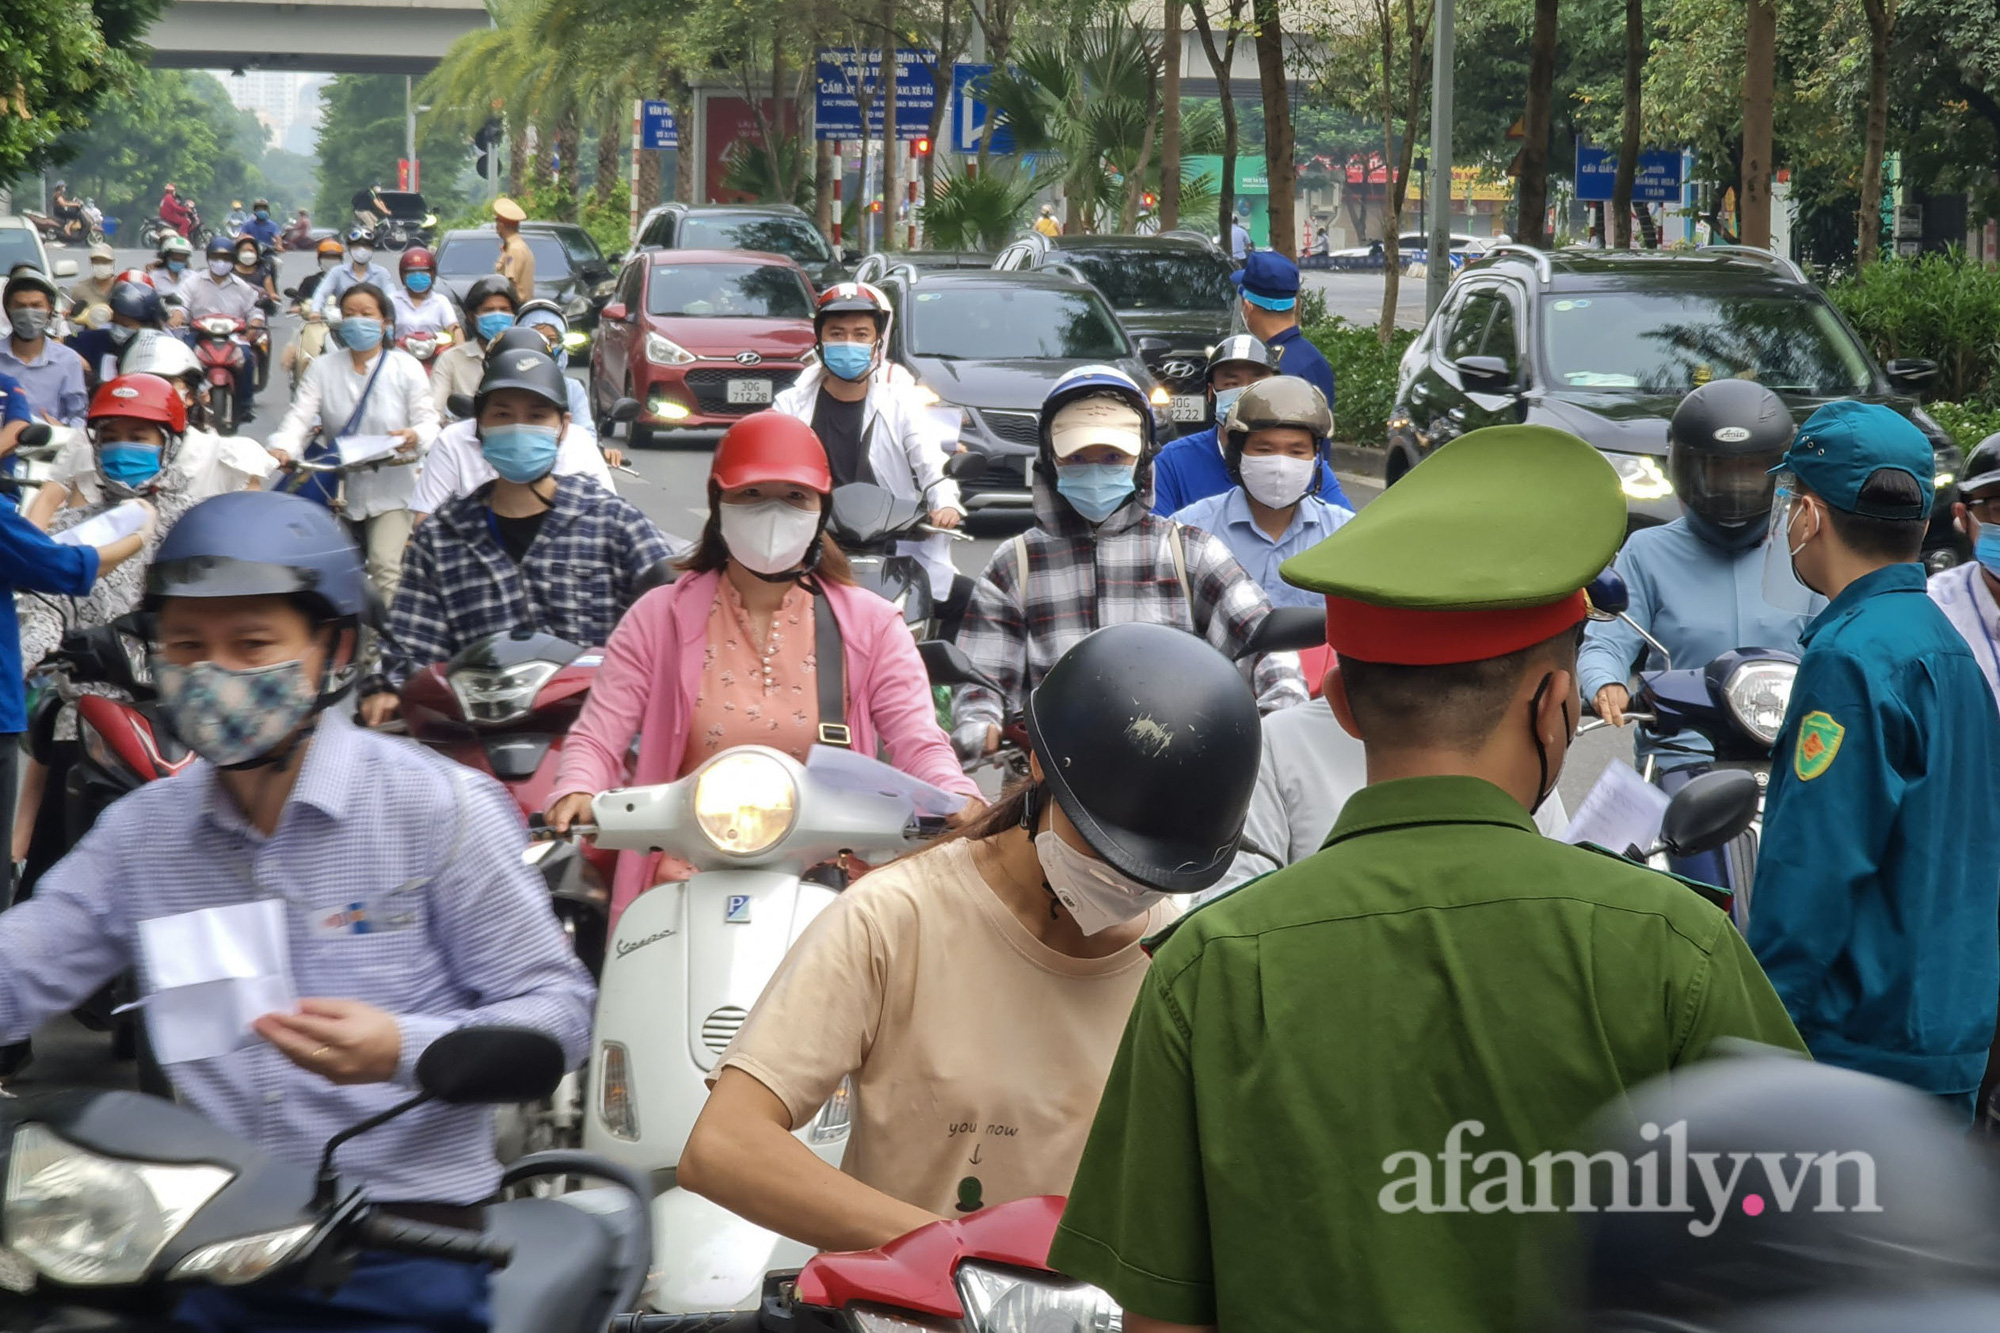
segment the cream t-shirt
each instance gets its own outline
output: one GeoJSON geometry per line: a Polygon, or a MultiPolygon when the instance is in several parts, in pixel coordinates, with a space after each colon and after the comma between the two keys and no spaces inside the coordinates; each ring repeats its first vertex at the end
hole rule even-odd
{"type": "MultiPolygon", "coordinates": [[[[734,1066],[757,1078],[785,1103],[795,1129],[812,1117],[847,1075],[853,1074],[855,1101],[844,1171],[885,1194],[945,1216],[1041,1194],[1067,1194],[1121,1036],[1149,960],[1137,943],[1101,959],[1077,959],[1047,948],[1026,929],[977,872],[969,844],[960,839],[867,874],[818,917],[791,950],[715,1070],[734,1066]]],[[[1147,933],[1169,922],[1179,909],[1171,900],[1153,907],[1147,933]]]]}

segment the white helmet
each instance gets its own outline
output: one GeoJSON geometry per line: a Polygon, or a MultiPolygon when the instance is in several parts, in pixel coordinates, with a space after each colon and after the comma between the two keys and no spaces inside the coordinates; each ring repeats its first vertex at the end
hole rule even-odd
{"type": "Polygon", "coordinates": [[[120,374],[147,373],[171,380],[190,374],[200,374],[202,369],[194,352],[186,343],[163,331],[147,329],[138,332],[120,358],[120,374]]]}

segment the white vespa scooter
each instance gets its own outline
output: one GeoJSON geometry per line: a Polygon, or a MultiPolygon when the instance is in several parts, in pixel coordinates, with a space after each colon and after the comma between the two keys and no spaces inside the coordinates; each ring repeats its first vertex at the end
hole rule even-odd
{"type": "MultiPolygon", "coordinates": [[[[814,1251],[760,1228],[675,1185],[675,1167],[708,1093],[705,1081],[799,933],[835,898],[837,890],[801,877],[808,868],[852,856],[879,861],[908,851],[944,831],[938,791],[866,756],[817,746],[804,766],[776,749],[752,745],[725,751],[676,783],[608,790],[594,801],[594,836],[601,847],[678,856],[698,868],[691,880],[652,887],[624,910],[606,951],[596,1015],[583,1139],[586,1149],[652,1177],[654,1266],[647,1299],[656,1310],[673,1312],[756,1308],[766,1271],[802,1266],[814,1251]]],[[[830,1164],[840,1165],[852,1112],[846,1083],[796,1136],[830,1164]]]]}

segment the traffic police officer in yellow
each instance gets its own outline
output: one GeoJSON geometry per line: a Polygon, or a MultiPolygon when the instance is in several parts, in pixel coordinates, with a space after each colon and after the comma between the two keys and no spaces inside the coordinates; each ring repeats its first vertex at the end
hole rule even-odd
{"type": "Polygon", "coordinates": [[[1049,1259],[1058,1270],[1103,1286],[1125,1307],[1128,1333],[1199,1327],[1250,1330],[1513,1330],[1523,1309],[1522,1250],[1532,1214],[1571,1206],[1575,1175],[1547,1154],[1569,1151],[1581,1122],[1628,1087],[1700,1056],[1721,1037],[1802,1048],[1781,1004],[1726,915],[1682,883],[1629,862],[1541,837],[1529,813],[1554,785],[1581,712],[1574,666],[1587,604],[1581,588],[1608,563],[1625,530],[1625,509],[1614,469],[1578,438],[1542,427],[1483,428],[1447,445],[1326,541],[1286,562],[1282,577],[1326,596],[1328,639],[1340,659],[1325,692],[1343,726],[1364,742],[1370,784],[1347,802],[1322,851],[1198,909],[1162,939],[1123,1039],[1049,1259]]]}

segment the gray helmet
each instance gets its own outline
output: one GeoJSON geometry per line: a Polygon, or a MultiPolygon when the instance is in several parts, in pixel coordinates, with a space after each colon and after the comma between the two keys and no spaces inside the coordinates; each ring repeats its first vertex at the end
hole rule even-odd
{"type": "Polygon", "coordinates": [[[281,595],[311,600],[328,619],[360,621],[371,609],[361,555],[337,518],[325,507],[299,496],[270,491],[245,491],[211,497],[190,508],[166,534],[146,572],[146,606],[154,610],[167,597],[199,598],[281,595]]]}
{"type": "Polygon", "coordinates": [[[1225,456],[1230,459],[1233,471],[1235,458],[1239,458],[1248,435],[1256,430],[1286,427],[1307,430],[1313,437],[1317,448],[1323,448],[1334,427],[1333,414],[1319,388],[1298,377],[1278,375],[1248,386],[1231,407],[1221,427],[1225,456]]]}
{"type": "Polygon", "coordinates": [[[1252,364],[1267,370],[1271,370],[1269,348],[1260,340],[1247,332],[1229,336],[1210,349],[1204,375],[1204,383],[1212,383],[1215,371],[1221,365],[1233,362],[1252,364]]]}
{"type": "Polygon", "coordinates": [[[561,410],[567,407],[567,381],[553,358],[538,350],[501,350],[496,349],[488,354],[485,372],[474,396],[476,416],[490,394],[505,389],[522,390],[542,398],[561,410]]]}

